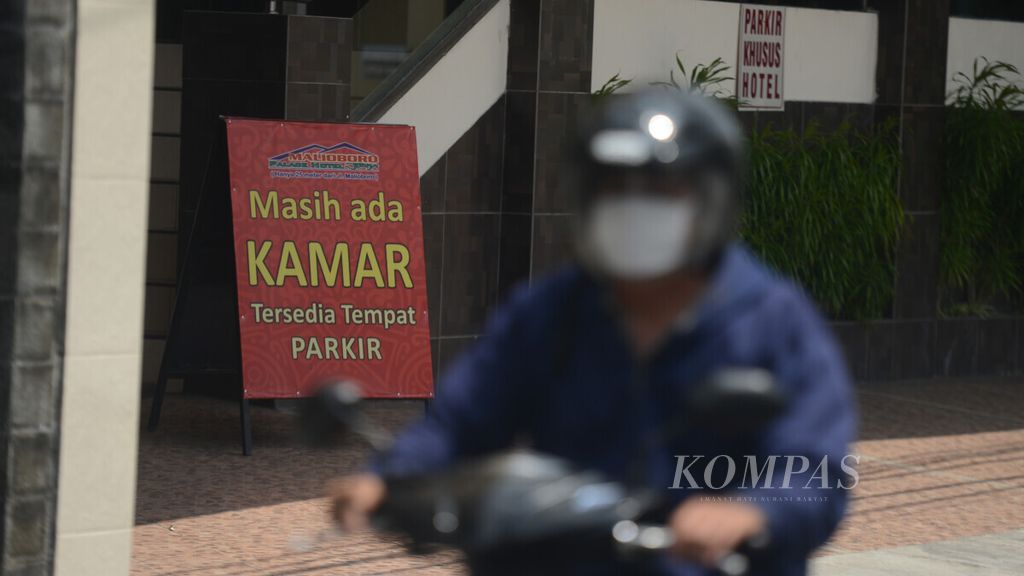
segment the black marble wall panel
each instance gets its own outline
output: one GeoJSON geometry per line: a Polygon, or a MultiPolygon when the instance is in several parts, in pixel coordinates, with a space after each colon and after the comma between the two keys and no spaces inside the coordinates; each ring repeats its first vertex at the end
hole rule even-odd
{"type": "Polygon", "coordinates": [[[905,210],[913,212],[934,212],[938,210],[941,191],[944,181],[945,156],[944,143],[945,108],[940,106],[928,106],[908,105],[903,108],[903,161],[900,191],[905,210]]]}
{"type": "Polygon", "coordinates": [[[900,104],[903,93],[903,79],[905,24],[906,15],[905,10],[906,0],[870,0],[870,7],[876,10],[878,17],[878,39],[876,77],[877,102],[881,104],[900,104]]]}
{"type": "Polygon", "coordinates": [[[489,310],[497,301],[498,287],[498,267],[500,214],[446,214],[444,225],[444,260],[442,276],[442,291],[440,334],[444,336],[478,335],[483,326],[489,310]]]}
{"type": "Polygon", "coordinates": [[[570,157],[573,136],[581,119],[588,113],[592,103],[592,96],[588,93],[569,93],[539,92],[537,104],[537,125],[534,198],[534,213],[569,213],[574,207],[573,184],[570,177],[573,173],[570,157]]]}
{"type": "Polygon", "coordinates": [[[287,17],[263,14],[251,14],[235,12],[198,12],[186,11],[183,20],[183,72],[185,78],[202,78],[214,80],[239,80],[253,82],[286,82],[286,67],[287,17]]]}
{"type": "Polygon", "coordinates": [[[864,369],[863,378],[868,381],[876,381],[890,379],[893,372],[894,356],[899,353],[898,346],[902,345],[895,340],[895,331],[891,322],[882,321],[864,324],[866,334],[867,350],[866,363],[864,369]]]}
{"type": "Polygon", "coordinates": [[[938,215],[932,213],[918,213],[911,215],[897,252],[896,286],[893,309],[896,318],[936,318],[938,297],[937,290],[938,275],[939,233],[938,215]]]}
{"type": "Polygon", "coordinates": [[[287,82],[338,84],[349,84],[351,77],[351,50],[353,43],[352,19],[294,16],[287,18],[287,82]]]}
{"type": "Polygon", "coordinates": [[[935,374],[941,376],[969,376],[977,373],[978,343],[979,322],[984,321],[972,318],[963,319],[947,319],[939,321],[936,344],[935,367],[935,374]]]}
{"type": "Polygon", "coordinates": [[[552,271],[571,260],[574,254],[574,239],[573,216],[567,215],[536,215],[534,219],[532,270],[532,276],[535,277],[552,271]]]}
{"type": "MultiPolygon", "coordinates": [[[[7,190],[18,190],[20,186],[20,177],[16,187],[5,189],[0,194],[0,270],[6,271],[0,277],[0,298],[11,296],[15,292],[17,263],[19,255],[18,250],[18,222],[21,200],[17,195],[11,194],[7,190]]],[[[4,351],[0,347],[0,361],[6,358],[4,351]]]]}
{"type": "Polygon", "coordinates": [[[347,120],[350,112],[350,92],[351,88],[349,84],[287,83],[286,88],[286,99],[285,118],[289,120],[335,122],[343,122],[347,120]]]}
{"type": "MultiPolygon", "coordinates": [[[[21,199],[23,137],[25,114],[24,90],[25,68],[25,54],[24,1],[11,2],[8,10],[0,13],[0,101],[5,112],[0,118],[0,270],[5,271],[0,276],[0,299],[5,307],[11,307],[16,284],[15,272],[19,258],[18,247],[18,227],[20,203],[31,198],[21,199]]],[[[13,314],[8,318],[5,314],[0,325],[0,367],[9,371],[10,350],[8,345],[14,334],[8,330],[14,327],[13,314]]]]}
{"type": "Polygon", "coordinates": [[[791,130],[802,132],[812,125],[816,126],[819,131],[830,132],[847,122],[854,131],[869,131],[875,127],[875,105],[868,104],[833,102],[787,101],[783,111],[743,111],[739,113],[740,119],[748,133],[754,129],[761,130],[769,127],[776,130],[791,130]]]}
{"type": "Polygon", "coordinates": [[[756,122],[759,130],[770,128],[778,131],[791,130],[798,132],[802,132],[803,128],[803,113],[804,103],[797,101],[790,101],[785,103],[784,109],[780,111],[756,111],[756,122]]]}
{"type": "Polygon", "coordinates": [[[351,80],[351,59],[353,36],[351,19],[296,16],[289,16],[287,20],[286,75],[287,81],[286,118],[292,120],[329,121],[340,122],[348,119],[350,108],[351,80]]]}
{"type": "Polygon", "coordinates": [[[510,30],[508,59],[507,90],[528,90],[533,91],[537,90],[538,37],[541,0],[513,0],[510,7],[510,30]]]}
{"type": "MultiPolygon", "coordinates": [[[[25,53],[25,8],[26,0],[16,0],[6,3],[0,14],[0,25],[5,33],[0,36],[0,81],[3,88],[0,92],[5,98],[13,98],[20,99],[23,95],[21,91],[24,87],[25,69],[24,57],[25,53]]],[[[13,114],[3,116],[3,121],[11,121],[13,114]]],[[[7,150],[2,150],[6,153],[1,158],[8,160],[7,150]]],[[[19,147],[17,154],[21,152],[19,147]]],[[[13,154],[14,150],[8,151],[13,154]]]]}
{"type": "Polygon", "coordinates": [[[521,213],[531,213],[533,206],[533,193],[535,154],[536,110],[537,96],[535,92],[522,92],[509,90],[506,94],[504,167],[503,172],[503,211],[521,213]]]}
{"type": "Polygon", "coordinates": [[[1017,322],[1011,318],[991,318],[978,321],[978,347],[975,370],[982,373],[990,375],[1003,375],[1016,373],[1018,366],[1018,347],[1017,322]]]}
{"type": "Polygon", "coordinates": [[[1019,374],[1024,373],[1024,317],[1019,317],[1015,319],[1015,333],[1016,343],[1014,352],[1015,364],[1015,372],[1019,374]]]}
{"type": "Polygon", "coordinates": [[[894,104],[942,105],[945,98],[945,73],[948,37],[949,0],[870,0],[869,5],[878,12],[878,58],[876,70],[876,82],[879,103],[894,104]]]}
{"type": "Polygon", "coordinates": [[[842,322],[831,325],[838,343],[842,349],[851,375],[855,380],[864,379],[867,372],[867,356],[868,352],[867,331],[863,323],[842,322]]]}
{"type": "Polygon", "coordinates": [[[953,318],[867,322],[838,322],[832,324],[832,328],[846,356],[851,373],[856,381],[880,381],[937,377],[1001,376],[1019,374],[1024,370],[1024,318],[1018,317],[998,318],[953,318]]]}
{"type": "MultiPolygon", "coordinates": [[[[505,298],[512,287],[531,280],[532,252],[535,246],[533,239],[534,213],[539,209],[535,200],[535,187],[538,159],[538,127],[547,120],[540,116],[537,104],[540,90],[552,89],[550,80],[557,75],[552,66],[557,69],[573,59],[572,53],[561,59],[551,52],[551,27],[555,25],[555,13],[570,9],[568,3],[549,0],[516,0],[511,3],[507,87],[505,99],[501,218],[497,296],[499,300],[505,298]]],[[[561,34],[566,38],[565,47],[578,46],[578,50],[569,50],[577,56],[585,52],[588,69],[590,37],[581,35],[579,30],[592,28],[592,15],[584,26],[574,28],[561,20],[558,26],[565,26],[561,34]]],[[[589,90],[589,82],[582,90],[589,90]]]]}
{"type": "Polygon", "coordinates": [[[439,375],[440,359],[439,355],[440,351],[441,343],[439,339],[431,337],[430,341],[432,366],[432,373],[435,383],[435,392],[436,390],[436,383],[438,380],[439,375]]]}
{"type": "Polygon", "coordinates": [[[504,301],[510,290],[529,279],[530,275],[531,247],[531,239],[533,219],[530,214],[505,213],[501,214],[501,230],[498,287],[498,299],[504,301]]]}
{"type": "Polygon", "coordinates": [[[752,111],[738,111],[737,116],[744,130],[744,132],[749,138],[756,131],[758,130],[757,123],[758,118],[757,111],[750,110],[752,111]]]}
{"type": "Polygon", "coordinates": [[[876,102],[874,105],[875,120],[878,125],[887,122],[899,123],[901,117],[901,112],[902,106],[898,103],[884,103],[876,102]]]}
{"type": "Polygon", "coordinates": [[[593,31],[593,0],[542,0],[540,10],[540,19],[538,90],[546,91],[590,92],[591,80],[592,43],[593,31]]]}
{"type": "Polygon", "coordinates": [[[572,170],[568,157],[572,136],[581,117],[588,112],[592,102],[590,91],[593,32],[593,0],[525,0],[512,2],[507,103],[506,112],[502,253],[500,289],[502,293],[526,275],[532,278],[571,255],[571,238],[561,235],[556,223],[569,221],[565,216],[574,209],[572,170]]]}
{"type": "Polygon", "coordinates": [[[825,132],[830,132],[835,130],[846,121],[849,115],[849,111],[848,107],[845,103],[831,102],[803,102],[803,118],[802,122],[805,129],[813,125],[820,131],[825,132]]]}
{"type": "Polygon", "coordinates": [[[880,122],[895,115],[900,121],[900,135],[903,164],[900,182],[900,195],[911,221],[897,258],[897,278],[894,311],[895,318],[914,318],[935,317],[937,309],[938,260],[939,256],[937,211],[941,192],[944,161],[943,151],[946,60],[948,33],[949,0],[874,0],[870,3],[878,12],[879,25],[878,58],[876,73],[879,109],[875,119],[880,122]]]}
{"type": "Polygon", "coordinates": [[[943,105],[945,98],[948,32],[950,9],[950,0],[907,0],[906,36],[904,68],[904,86],[903,103],[915,105],[943,105]]]}
{"type": "Polygon", "coordinates": [[[431,336],[439,334],[440,309],[444,255],[444,214],[423,214],[424,257],[426,266],[429,323],[431,336]]]}
{"type": "MultiPolygon", "coordinates": [[[[876,107],[871,104],[848,103],[845,106],[845,118],[849,123],[852,129],[863,132],[869,131],[874,129],[876,121],[875,113],[876,107]]],[[[811,116],[810,112],[806,112],[805,117],[811,116]]]]}
{"type": "MultiPolygon", "coordinates": [[[[10,535],[21,526],[8,528],[9,510],[15,502],[8,502],[9,468],[11,436],[6,429],[11,418],[10,401],[15,359],[15,341],[18,331],[20,302],[16,274],[22,257],[19,244],[20,210],[22,182],[23,135],[25,123],[24,79],[25,75],[25,0],[7,3],[0,11],[0,102],[5,112],[0,117],[0,262],[3,272],[0,276],[0,418],[4,423],[0,439],[0,522],[0,566],[9,562],[8,554],[10,535]]],[[[37,560],[45,555],[38,552],[32,560],[37,560]]],[[[48,566],[38,571],[47,571],[48,566]]]]}
{"type": "Polygon", "coordinates": [[[892,371],[889,378],[894,379],[904,379],[927,378],[933,374],[936,339],[936,323],[932,320],[893,322],[892,327],[892,334],[895,350],[892,361],[892,371]]]}

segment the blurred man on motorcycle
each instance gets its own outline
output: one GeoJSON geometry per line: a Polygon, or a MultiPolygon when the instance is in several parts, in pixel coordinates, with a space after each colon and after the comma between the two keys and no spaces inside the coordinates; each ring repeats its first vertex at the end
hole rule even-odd
{"type": "MultiPolygon", "coordinates": [[[[611,97],[581,135],[577,152],[577,262],[518,291],[494,313],[484,336],[440,379],[437,398],[425,419],[407,430],[370,472],[343,478],[332,488],[336,518],[346,528],[359,528],[388,495],[380,474],[406,474],[447,467],[457,460],[489,453],[522,443],[624,481],[658,490],[676,504],[665,520],[675,535],[675,554],[661,563],[666,574],[701,574],[744,541],[763,533],[769,536],[771,557],[758,571],[771,574],[804,575],[808,555],[828,539],[843,515],[847,496],[836,478],[847,478],[840,464],[855,433],[855,414],[845,365],[829,330],[810,301],[797,287],[773,275],[734,238],[740,211],[745,152],[743,135],[733,113],[707,97],[661,90],[611,97]],[[719,368],[760,367],[772,372],[790,407],[756,436],[737,441],[714,431],[681,427],[687,391],[719,368]],[[740,473],[725,487],[680,490],[679,456],[711,458],[719,454],[742,455],[805,457],[811,465],[791,472],[787,488],[741,486],[740,473]],[[819,482],[822,473],[831,479],[826,486],[819,482]]],[[[699,464],[685,471],[701,480],[704,470],[699,464]]]]}

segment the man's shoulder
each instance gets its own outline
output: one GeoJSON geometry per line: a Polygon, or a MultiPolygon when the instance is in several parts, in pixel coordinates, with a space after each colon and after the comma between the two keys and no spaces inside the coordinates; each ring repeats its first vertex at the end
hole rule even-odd
{"type": "Polygon", "coordinates": [[[582,268],[576,264],[567,264],[536,278],[521,281],[512,287],[506,299],[502,302],[501,307],[515,309],[520,311],[535,310],[542,312],[547,308],[557,308],[563,306],[565,302],[575,298],[592,282],[582,268]]]}
{"type": "Polygon", "coordinates": [[[830,365],[844,366],[844,362],[831,328],[812,297],[794,281],[774,272],[751,255],[749,263],[758,279],[750,284],[751,290],[750,305],[736,317],[727,329],[729,336],[737,342],[739,347],[762,357],[773,357],[776,366],[795,366],[812,358],[823,360],[830,365]]]}
{"type": "Polygon", "coordinates": [[[738,244],[734,249],[742,263],[739,266],[744,270],[741,274],[751,290],[757,297],[761,304],[770,308],[787,308],[816,313],[818,308],[815,302],[795,280],[784,275],[772,268],[744,246],[738,244]]]}
{"type": "Polygon", "coordinates": [[[569,264],[538,277],[521,281],[512,287],[500,301],[489,318],[489,324],[491,328],[505,327],[519,332],[528,339],[538,339],[543,340],[542,336],[549,333],[560,323],[564,322],[569,305],[587,292],[593,282],[579,265],[569,264]]]}
{"type": "Polygon", "coordinates": [[[745,302],[746,315],[753,321],[770,324],[773,330],[783,331],[787,327],[798,327],[805,330],[817,330],[823,328],[826,322],[813,298],[795,281],[775,271],[744,247],[738,245],[732,249],[734,262],[730,281],[743,285],[732,289],[742,293],[733,298],[738,302],[745,302]]]}

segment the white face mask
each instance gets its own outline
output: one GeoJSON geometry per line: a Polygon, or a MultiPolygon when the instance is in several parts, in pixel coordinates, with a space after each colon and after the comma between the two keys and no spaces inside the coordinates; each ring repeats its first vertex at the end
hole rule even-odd
{"type": "Polygon", "coordinates": [[[646,194],[630,194],[623,196],[599,198],[591,208],[583,224],[581,241],[584,258],[602,272],[618,278],[633,280],[653,279],[669,273],[685,264],[690,255],[697,209],[694,200],[686,197],[669,197],[646,194]]]}

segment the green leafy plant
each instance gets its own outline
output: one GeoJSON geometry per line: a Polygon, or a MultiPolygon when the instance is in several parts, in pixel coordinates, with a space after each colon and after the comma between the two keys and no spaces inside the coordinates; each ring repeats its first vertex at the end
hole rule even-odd
{"type": "Polygon", "coordinates": [[[996,304],[1020,306],[1024,289],[1024,119],[1012,110],[1024,104],[1024,95],[1018,70],[1010,64],[980,58],[975,61],[970,74],[959,72],[952,78],[957,86],[950,92],[945,131],[946,175],[940,221],[941,235],[940,269],[942,313],[952,315],[988,315],[996,312],[996,304]]]}
{"type": "MultiPolygon", "coordinates": [[[[692,67],[688,73],[686,67],[678,52],[675,57],[676,69],[669,70],[669,81],[650,82],[649,85],[674,89],[682,91],[696,91],[706,96],[716,98],[735,107],[738,101],[733,95],[727,95],[721,84],[733,80],[733,76],[728,76],[729,66],[720,58],[716,58],[708,64],[698,64],[692,67]],[[675,75],[678,69],[679,76],[675,75]]],[[[601,87],[593,92],[593,96],[606,96],[614,93],[630,84],[633,79],[622,79],[618,73],[606,81],[601,87]]]]}
{"type": "Polygon", "coordinates": [[[609,79],[597,90],[593,92],[593,95],[598,97],[605,96],[612,94],[631,83],[633,79],[622,79],[618,73],[617,73],[609,79]]]}
{"type": "Polygon", "coordinates": [[[696,91],[706,96],[729,102],[735,102],[734,96],[725,96],[725,91],[720,85],[735,78],[727,75],[730,67],[720,58],[716,58],[708,64],[697,64],[691,68],[689,74],[678,52],[675,57],[676,65],[682,84],[676,77],[675,70],[670,70],[668,82],[652,82],[651,86],[659,86],[679,90],[696,91]]]}
{"type": "Polygon", "coordinates": [[[778,271],[799,281],[832,318],[865,319],[884,317],[893,296],[895,251],[904,225],[904,214],[895,189],[900,159],[894,122],[888,122],[868,133],[856,132],[846,123],[828,134],[811,125],[804,133],[766,129],[751,135],[750,170],[741,234],[754,251],[778,271]]]}

